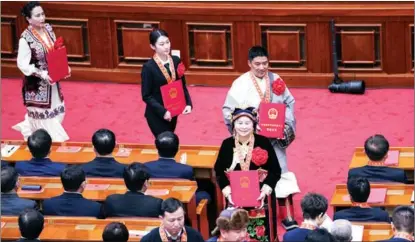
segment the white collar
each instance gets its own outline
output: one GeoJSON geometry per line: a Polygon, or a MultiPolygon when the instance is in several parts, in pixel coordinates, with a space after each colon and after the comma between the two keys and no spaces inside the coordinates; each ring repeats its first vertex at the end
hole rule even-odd
{"type": "Polygon", "coordinates": [[[165,231],[168,237],[172,239],[177,240],[179,237],[180,239],[181,233],[182,235],[183,227],[182,230],[180,230],[179,234],[175,237],[171,236],[171,235],[166,229],[165,231]]]}

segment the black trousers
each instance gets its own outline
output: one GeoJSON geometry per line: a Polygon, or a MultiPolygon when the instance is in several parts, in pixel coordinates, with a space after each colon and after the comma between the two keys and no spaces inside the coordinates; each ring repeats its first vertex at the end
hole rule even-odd
{"type": "Polygon", "coordinates": [[[163,119],[163,118],[156,115],[151,114],[146,116],[146,119],[151,131],[155,138],[160,134],[166,131],[169,131],[174,132],[177,124],[177,117],[172,118],[172,120],[170,122],[166,120],[163,119]]]}

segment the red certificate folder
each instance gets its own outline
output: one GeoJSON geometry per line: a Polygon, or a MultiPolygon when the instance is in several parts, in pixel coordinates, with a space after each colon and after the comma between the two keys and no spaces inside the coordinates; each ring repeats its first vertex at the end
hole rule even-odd
{"type": "Polygon", "coordinates": [[[285,112],[286,108],[285,104],[277,103],[266,103],[262,102],[259,107],[259,123],[261,131],[257,132],[261,135],[265,136],[269,138],[276,138],[283,139],[284,137],[285,116],[285,112]]]}
{"type": "Polygon", "coordinates": [[[172,117],[178,116],[178,115],[182,113],[185,108],[186,105],[184,93],[182,81],[179,80],[163,86],[161,88],[161,92],[164,105],[165,108],[170,112],[172,117]]]}
{"type": "Polygon", "coordinates": [[[256,201],[260,195],[258,170],[253,170],[251,171],[235,171],[229,172],[229,177],[231,190],[232,194],[231,196],[235,206],[248,207],[256,207],[261,205],[261,201],[256,201]]]}
{"type": "Polygon", "coordinates": [[[67,53],[66,47],[62,47],[58,49],[55,49],[47,54],[48,70],[49,75],[51,78],[53,83],[57,82],[62,79],[69,75],[67,53]]]}

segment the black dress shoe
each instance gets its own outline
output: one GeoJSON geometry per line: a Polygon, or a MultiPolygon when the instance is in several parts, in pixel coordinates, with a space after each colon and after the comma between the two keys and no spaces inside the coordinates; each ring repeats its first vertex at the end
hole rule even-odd
{"type": "Polygon", "coordinates": [[[288,231],[299,227],[297,222],[295,220],[287,218],[286,218],[282,221],[282,225],[286,231],[288,231]]]}

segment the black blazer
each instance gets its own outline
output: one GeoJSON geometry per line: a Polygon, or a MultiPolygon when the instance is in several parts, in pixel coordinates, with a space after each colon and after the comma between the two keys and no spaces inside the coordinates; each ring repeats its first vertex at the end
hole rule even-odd
{"type": "MultiPolygon", "coordinates": [[[[166,79],[156,63],[152,57],[151,59],[144,64],[141,72],[142,84],[141,91],[142,95],[142,99],[146,104],[145,116],[157,116],[162,118],[167,110],[164,107],[160,87],[164,85],[168,84],[166,79]]],[[[192,102],[186,85],[186,80],[184,75],[181,79],[183,83],[183,87],[186,101],[186,104],[192,106],[192,102]]],[[[176,73],[176,78],[178,80],[177,67],[181,61],[179,57],[175,56],[172,56],[173,61],[176,73]]]]}
{"type": "Polygon", "coordinates": [[[18,197],[17,193],[2,193],[1,196],[1,214],[4,215],[16,215],[18,216],[24,209],[28,208],[32,208],[36,209],[38,208],[36,202],[28,199],[25,199],[18,197]]]}
{"type": "Polygon", "coordinates": [[[157,217],[162,214],[161,211],[161,204],[163,200],[159,198],[151,197],[153,196],[146,195],[140,192],[134,192],[128,191],[124,194],[114,194],[107,197],[103,206],[103,216],[106,217],[157,217]]]}
{"type": "Polygon", "coordinates": [[[339,211],[334,214],[334,216],[333,220],[342,219],[344,219],[355,222],[383,222],[390,223],[389,213],[379,208],[373,207],[374,208],[369,208],[351,207],[353,208],[344,209],[339,211]]]}
{"type": "Polygon", "coordinates": [[[372,166],[366,165],[366,166],[350,169],[348,175],[349,178],[355,176],[363,177],[367,178],[370,182],[389,182],[408,183],[406,175],[404,170],[397,168],[381,166],[372,166]]]}
{"type": "Polygon", "coordinates": [[[81,166],[85,173],[87,177],[104,177],[123,178],[123,173],[126,166],[126,165],[120,163],[112,157],[96,157],[95,159],[81,166]]]}
{"type": "Polygon", "coordinates": [[[44,200],[43,205],[43,211],[44,215],[63,216],[86,216],[99,217],[101,213],[101,204],[97,202],[83,198],[82,194],[74,193],[64,193],[59,196],[54,197],[44,200]]]}

